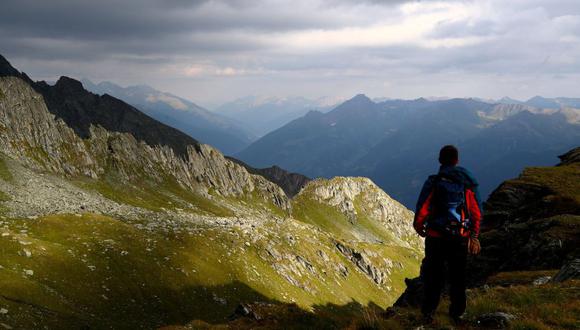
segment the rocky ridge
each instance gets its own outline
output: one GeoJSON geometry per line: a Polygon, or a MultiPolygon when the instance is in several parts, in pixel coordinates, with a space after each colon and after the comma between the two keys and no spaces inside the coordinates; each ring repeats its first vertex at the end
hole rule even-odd
{"type": "Polygon", "coordinates": [[[282,188],[289,198],[293,197],[301,191],[301,190],[311,179],[298,173],[291,173],[275,165],[267,168],[254,168],[243,162],[234,158],[226,157],[230,160],[245,167],[248,172],[260,175],[275,183],[282,188]]]}
{"type": "Polygon", "coordinates": [[[170,175],[181,185],[187,188],[207,195],[210,187],[223,196],[239,196],[246,192],[258,191],[264,198],[270,198],[276,205],[285,209],[289,207],[288,199],[279,187],[260,176],[250,174],[242,167],[226,159],[221,153],[209,146],[200,144],[192,144],[187,147],[186,158],[179,157],[171,147],[161,145],[151,146],[127,133],[111,132],[100,126],[91,126],[89,137],[83,139],[61,119],[57,119],[48,110],[43,101],[43,97],[37,93],[27,84],[18,77],[1,77],[0,84],[4,100],[0,105],[0,129],[5,133],[0,136],[0,145],[3,152],[24,162],[30,166],[45,169],[51,172],[72,176],[85,175],[97,180],[111,167],[127,181],[142,180],[144,176],[158,182],[164,181],[166,175],[170,175]]]}
{"type": "MultiPolygon", "coordinates": [[[[336,208],[348,218],[349,222],[354,225],[361,216],[368,217],[380,223],[391,233],[398,238],[407,238],[416,236],[412,226],[413,213],[389,196],[369,179],[362,177],[355,178],[351,177],[336,177],[329,180],[323,179],[317,179],[310,182],[297,196],[307,196],[316,201],[336,208]]],[[[402,241],[401,244],[407,244],[402,241]]]]}

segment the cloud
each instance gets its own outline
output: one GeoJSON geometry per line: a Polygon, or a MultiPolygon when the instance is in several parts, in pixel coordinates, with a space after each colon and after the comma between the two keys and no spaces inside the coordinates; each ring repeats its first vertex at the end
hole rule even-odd
{"type": "Polygon", "coordinates": [[[470,92],[471,96],[494,97],[502,93],[522,98],[536,94],[575,93],[580,72],[580,5],[577,0],[459,0],[455,1],[301,0],[290,1],[272,0],[168,0],[81,1],[65,0],[4,0],[0,12],[0,52],[34,77],[51,80],[60,74],[130,83],[147,83],[197,101],[217,102],[249,94],[297,95],[318,96],[326,95],[347,97],[360,91],[390,97],[437,95],[459,96],[470,92]]]}

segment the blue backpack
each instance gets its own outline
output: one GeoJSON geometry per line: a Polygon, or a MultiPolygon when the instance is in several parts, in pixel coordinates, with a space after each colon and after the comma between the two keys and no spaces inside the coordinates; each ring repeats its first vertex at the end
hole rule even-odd
{"type": "Polygon", "coordinates": [[[469,219],[468,210],[466,206],[466,185],[454,178],[439,174],[435,178],[433,190],[432,204],[432,214],[427,222],[428,227],[432,228],[440,232],[456,236],[460,236],[467,230],[469,223],[469,219]]]}

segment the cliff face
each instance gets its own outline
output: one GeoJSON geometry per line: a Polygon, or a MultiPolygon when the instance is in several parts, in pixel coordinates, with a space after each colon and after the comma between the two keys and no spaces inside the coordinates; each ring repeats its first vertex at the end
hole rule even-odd
{"type": "Polygon", "coordinates": [[[580,147],[560,156],[561,162],[558,166],[550,167],[527,168],[518,178],[504,182],[494,191],[485,205],[485,214],[481,238],[483,250],[481,255],[470,260],[469,265],[474,275],[474,283],[481,282],[489,275],[502,271],[551,269],[560,268],[563,264],[579,255],[580,238],[580,147]]]}
{"type": "MultiPolygon", "coordinates": [[[[85,175],[97,180],[106,172],[113,169],[126,181],[142,180],[146,177],[160,183],[169,176],[184,187],[205,194],[211,189],[224,196],[238,196],[255,191],[284,209],[290,208],[288,200],[280,188],[262,177],[250,174],[242,167],[228,160],[220,153],[209,146],[200,144],[187,137],[182,141],[178,150],[184,150],[184,157],[180,157],[171,146],[160,144],[150,144],[145,141],[141,141],[133,134],[111,131],[98,124],[91,124],[84,138],[85,132],[79,133],[62,119],[49,112],[42,96],[35,92],[31,86],[19,78],[13,77],[2,77],[0,83],[3,100],[0,104],[0,129],[4,132],[0,137],[0,142],[4,153],[20,159],[30,166],[45,169],[52,172],[72,176],[85,175]]],[[[151,125],[146,123],[138,128],[151,133],[147,128],[151,125]]],[[[109,112],[113,112],[117,109],[113,106],[109,112]]],[[[173,135],[182,136],[176,130],[173,135]]],[[[140,125],[136,123],[119,125],[140,125]]],[[[69,102],[61,102],[67,106],[69,102]]]]}
{"type": "MultiPolygon", "coordinates": [[[[417,238],[412,226],[413,213],[385,193],[368,178],[336,177],[330,180],[320,179],[312,181],[302,190],[296,198],[298,202],[306,200],[318,204],[331,207],[340,211],[347,221],[344,225],[350,226],[345,230],[365,238],[366,225],[375,224],[380,224],[396,238],[405,239],[417,238]]],[[[416,246],[420,246],[419,240],[411,240],[416,246]]]]}
{"type": "Polygon", "coordinates": [[[234,158],[226,157],[230,160],[245,167],[248,172],[262,176],[281,187],[289,198],[293,197],[301,191],[301,190],[311,179],[301,174],[295,173],[291,173],[275,165],[267,168],[254,168],[243,162],[234,158]]]}

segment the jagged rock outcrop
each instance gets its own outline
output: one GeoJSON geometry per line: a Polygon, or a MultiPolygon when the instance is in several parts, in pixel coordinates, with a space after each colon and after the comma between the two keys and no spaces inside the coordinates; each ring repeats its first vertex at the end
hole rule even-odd
{"type": "Polygon", "coordinates": [[[483,250],[480,256],[470,258],[468,265],[469,270],[473,275],[471,279],[472,284],[482,283],[487,276],[500,271],[533,270],[560,268],[565,262],[579,255],[580,237],[580,159],[580,147],[560,156],[562,162],[556,167],[528,168],[516,179],[506,181],[495,190],[485,205],[484,223],[480,239],[483,250]]]}
{"type": "Polygon", "coordinates": [[[560,270],[554,277],[555,278],[551,279],[554,282],[562,282],[571,279],[579,279],[580,277],[580,259],[574,259],[563,266],[560,270]]]}
{"type": "MultiPolygon", "coordinates": [[[[357,266],[359,270],[372,279],[376,284],[381,285],[385,284],[389,274],[391,273],[390,267],[394,266],[390,260],[385,260],[387,268],[382,269],[374,265],[365,252],[359,252],[339,242],[336,243],[336,247],[340,252],[357,266]]],[[[383,267],[386,265],[382,265],[383,267]]]]}
{"type": "MultiPolygon", "coordinates": [[[[216,150],[209,146],[200,144],[175,130],[172,135],[184,139],[179,142],[175,141],[186,154],[183,158],[170,146],[161,143],[152,145],[139,139],[132,134],[111,131],[98,124],[90,124],[89,130],[85,137],[67,124],[64,120],[51,113],[44,102],[44,97],[36,92],[28,83],[17,77],[1,77],[0,84],[2,99],[0,106],[0,147],[4,153],[21,160],[31,166],[70,176],[84,175],[97,179],[108,169],[112,169],[127,181],[144,179],[144,175],[148,178],[160,182],[171,176],[181,185],[191,190],[207,194],[210,188],[224,196],[237,196],[254,191],[285,209],[289,208],[288,199],[280,188],[260,176],[250,174],[243,167],[228,160],[216,150]]],[[[115,112],[118,108],[113,105],[122,101],[115,100],[107,112],[115,112]]],[[[142,128],[148,132],[156,132],[148,129],[154,124],[147,124],[142,128]]],[[[67,95],[61,95],[63,104],[68,104],[67,95]]],[[[75,86],[72,93],[80,93],[75,83],[69,83],[75,86]]],[[[122,127],[135,124],[118,124],[122,127]]]]}
{"type": "Polygon", "coordinates": [[[228,159],[245,167],[250,173],[260,175],[279,186],[283,189],[287,196],[291,198],[300,192],[300,191],[311,179],[301,174],[295,173],[291,173],[275,165],[267,168],[254,168],[243,162],[234,158],[228,157],[228,159]]]}
{"type": "Polygon", "coordinates": [[[494,191],[485,204],[485,220],[482,225],[482,230],[485,231],[516,223],[523,223],[533,219],[548,218],[555,215],[566,214],[580,214],[580,203],[574,193],[578,188],[578,169],[580,162],[580,148],[576,148],[561,156],[561,163],[553,168],[534,168],[526,169],[520,177],[503,183],[494,191]]]}
{"type": "Polygon", "coordinates": [[[317,179],[310,182],[305,187],[298,195],[298,197],[305,197],[326,205],[334,207],[347,217],[351,224],[355,224],[363,218],[368,218],[379,223],[396,237],[401,238],[414,237],[416,236],[412,226],[413,213],[397,201],[393,199],[371,181],[370,179],[362,177],[336,177],[330,180],[324,179],[317,179]]]}
{"type": "Polygon", "coordinates": [[[91,136],[91,127],[100,126],[110,132],[129,133],[139,141],[143,141],[151,146],[163,145],[172,148],[176,154],[182,157],[187,156],[187,150],[190,145],[195,146],[200,145],[196,140],[177,130],[161,123],[148,116],[126,103],[109,95],[98,96],[84,89],[81,82],[71,78],[63,76],[52,86],[43,81],[37,82],[32,81],[27,75],[13,68],[7,60],[0,55],[0,77],[16,77],[21,79],[43,96],[47,109],[59,119],[61,119],[82,138],[87,138],[91,136]]]}
{"type": "Polygon", "coordinates": [[[578,147],[568,152],[563,155],[559,156],[561,163],[557,166],[563,166],[570,165],[576,163],[580,163],[580,147],[578,147]]]}

